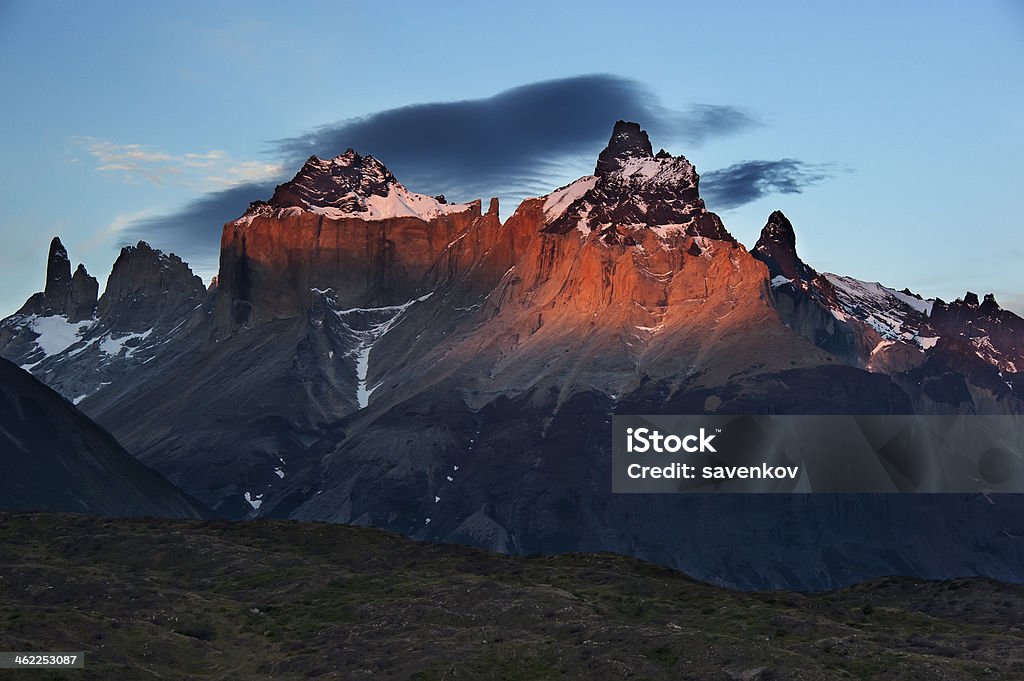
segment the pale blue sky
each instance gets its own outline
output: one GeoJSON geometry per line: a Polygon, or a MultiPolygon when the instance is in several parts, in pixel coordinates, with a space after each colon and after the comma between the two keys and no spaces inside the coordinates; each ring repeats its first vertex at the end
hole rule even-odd
{"type": "MultiPolygon", "coordinates": [[[[170,231],[145,232],[138,222],[172,214],[198,199],[247,181],[272,181],[297,170],[274,141],[300,136],[328,124],[412,104],[487,98],[517,86],[589,74],[607,74],[642,85],[665,111],[687,111],[697,104],[736,107],[761,124],[699,141],[679,129],[651,141],[690,158],[702,174],[745,161],[795,159],[829,176],[795,194],[774,193],[721,214],[728,228],[750,248],[770,211],[781,208],[794,223],[802,256],[815,267],[951,300],[970,290],[995,293],[1003,305],[1024,313],[1024,246],[1019,204],[1024,128],[1024,10],[1015,2],[822,3],[522,2],[499,8],[490,3],[258,3],[0,2],[0,91],[3,95],[0,225],[0,314],[10,313],[42,286],[46,244],[55,233],[103,284],[122,241],[141,232],[157,248],[214,253],[222,224],[191,231],[188,245],[170,231]]],[[[599,145],[591,153],[570,155],[540,175],[553,188],[591,171],[599,145]]],[[[214,261],[199,259],[196,270],[208,280],[214,261]]],[[[457,186],[444,193],[464,200],[457,186]]],[[[538,129],[551,121],[537,114],[538,129]]]]}

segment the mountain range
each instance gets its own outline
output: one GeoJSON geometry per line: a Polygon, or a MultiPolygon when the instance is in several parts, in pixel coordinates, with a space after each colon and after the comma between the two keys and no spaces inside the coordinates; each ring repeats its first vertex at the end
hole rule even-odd
{"type": "Polygon", "coordinates": [[[350,150],[332,159],[310,158],[292,179],[222,228],[219,275],[209,288],[178,258],[141,243],[122,249],[103,291],[81,265],[75,272],[59,238],[50,245],[45,289],[0,323],[0,353],[64,396],[118,439],[130,453],[224,517],[310,519],[381,527],[419,539],[464,543],[510,553],[612,551],[664,563],[714,583],[745,588],[827,588],[890,573],[938,579],[969,574],[1024,581],[1024,498],[1014,495],[654,495],[612,495],[609,487],[612,414],[1023,414],[1024,404],[1024,319],[973,293],[951,302],[816,270],[797,254],[795,230],[782,212],[772,213],[752,250],[739,243],[700,197],[698,172],[686,158],[654,149],[639,124],[619,121],[590,175],[518,206],[507,220],[500,220],[497,200],[456,204],[410,191],[377,159],[350,150]]]}

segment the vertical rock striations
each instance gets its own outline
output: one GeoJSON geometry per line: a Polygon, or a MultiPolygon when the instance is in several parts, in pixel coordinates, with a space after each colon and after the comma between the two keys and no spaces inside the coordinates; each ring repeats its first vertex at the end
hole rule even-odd
{"type": "Polygon", "coordinates": [[[222,236],[217,321],[224,333],[237,326],[300,315],[311,303],[311,289],[333,289],[344,306],[401,304],[412,298],[421,280],[443,249],[480,216],[480,201],[467,204],[447,204],[442,197],[430,197],[409,191],[373,156],[361,156],[350,149],[343,155],[328,160],[311,157],[293,180],[277,187],[271,200],[254,202],[242,217],[225,225],[222,236]]]}

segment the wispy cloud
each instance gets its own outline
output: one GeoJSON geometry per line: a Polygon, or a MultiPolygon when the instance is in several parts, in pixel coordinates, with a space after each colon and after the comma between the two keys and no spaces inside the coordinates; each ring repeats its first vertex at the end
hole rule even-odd
{"type": "Polygon", "coordinates": [[[206,194],[169,214],[156,215],[151,212],[139,216],[123,225],[118,221],[117,240],[122,244],[128,244],[143,239],[162,249],[172,251],[188,261],[196,273],[206,279],[216,271],[217,252],[221,231],[224,223],[241,215],[252,201],[273,195],[275,182],[238,183],[228,188],[206,194]]]}
{"type": "Polygon", "coordinates": [[[811,164],[787,158],[779,160],[760,160],[744,161],[725,168],[704,173],[701,178],[701,192],[711,210],[728,210],[751,202],[773,193],[791,194],[800,193],[805,189],[833,176],[836,168],[829,164],[811,164]]]}
{"type": "Polygon", "coordinates": [[[692,146],[699,146],[714,138],[732,135],[754,127],[760,127],[762,123],[745,110],[731,105],[701,104],[693,104],[682,112],[662,111],[661,118],[672,122],[668,132],[674,132],[683,141],[692,146]]]}
{"type": "Polygon", "coordinates": [[[109,177],[128,183],[148,182],[157,186],[179,185],[205,189],[225,188],[245,183],[276,177],[282,173],[282,164],[256,161],[237,161],[221,150],[213,150],[173,154],[142,144],[123,144],[94,137],[82,136],[73,138],[74,144],[86,152],[95,162],[97,171],[109,177]]]}
{"type": "Polygon", "coordinates": [[[112,240],[121,242],[125,241],[124,234],[131,226],[154,215],[155,210],[148,208],[137,211],[119,214],[109,223],[98,229],[83,242],[77,246],[82,252],[87,254],[100,245],[112,240]]]}

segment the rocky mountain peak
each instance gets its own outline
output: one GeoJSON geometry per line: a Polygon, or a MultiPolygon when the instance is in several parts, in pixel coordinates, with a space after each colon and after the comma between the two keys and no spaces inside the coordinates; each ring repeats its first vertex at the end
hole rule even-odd
{"type": "Polygon", "coordinates": [[[70,304],[67,308],[69,322],[75,322],[91,318],[95,311],[98,300],[98,280],[89,274],[83,264],[79,264],[71,280],[71,288],[70,304]]]}
{"type": "MultiPolygon", "coordinates": [[[[964,297],[948,304],[936,302],[930,318],[935,334],[947,339],[946,348],[948,352],[980,358],[989,369],[993,367],[1009,376],[1024,371],[1024,320],[1009,310],[1002,309],[992,293],[986,294],[981,301],[975,292],[967,292],[964,297]]],[[[1007,379],[1001,374],[996,382],[989,371],[990,377],[999,388],[1007,379]]],[[[1020,390],[1019,381],[1016,387],[1008,383],[1011,390],[1020,390]]],[[[981,379],[975,374],[976,381],[981,379]]]]}
{"type": "Polygon", "coordinates": [[[429,196],[411,192],[401,184],[382,162],[370,155],[362,156],[351,148],[331,159],[323,159],[314,155],[309,158],[292,180],[278,186],[269,201],[254,201],[243,216],[231,224],[248,225],[257,217],[277,218],[302,212],[312,213],[333,219],[356,218],[367,220],[379,220],[403,217],[413,217],[429,221],[439,216],[467,211],[474,204],[449,204],[443,195],[429,196]]]}
{"type": "Polygon", "coordinates": [[[69,322],[76,322],[91,318],[96,308],[98,287],[95,278],[89,276],[83,265],[80,264],[72,277],[69,255],[59,237],[53,237],[49,247],[44,291],[31,296],[17,314],[47,316],[66,316],[69,322]]]}
{"type": "Polygon", "coordinates": [[[70,262],[67,251],[59,237],[54,236],[49,247],[44,293],[47,303],[53,306],[55,310],[62,309],[66,301],[70,298],[72,277],[70,262]]]}
{"type": "Polygon", "coordinates": [[[59,236],[54,236],[50,244],[48,256],[51,262],[56,258],[68,261],[68,253],[59,236]]]}
{"type": "Polygon", "coordinates": [[[673,156],[663,149],[654,155],[648,134],[636,122],[617,121],[607,146],[599,155],[594,175],[582,178],[548,195],[544,206],[546,233],[567,233],[576,228],[585,235],[599,229],[603,243],[624,243],[631,239],[621,237],[622,229],[655,228],[661,236],[681,234],[735,242],[716,215],[707,211],[698,191],[699,176],[693,165],[683,156],[673,156]]]}
{"type": "Polygon", "coordinates": [[[941,303],[947,308],[953,310],[959,310],[961,315],[968,315],[972,318],[977,319],[988,317],[993,319],[1003,317],[1017,317],[1013,313],[1007,310],[1003,310],[997,301],[993,293],[987,293],[981,298],[975,292],[967,291],[962,299],[958,298],[950,304],[941,303]]]}
{"type": "Polygon", "coordinates": [[[153,248],[145,241],[139,241],[136,245],[123,247],[108,278],[105,291],[98,304],[100,313],[105,314],[119,302],[140,303],[146,299],[151,299],[160,307],[203,296],[206,290],[200,277],[194,275],[188,265],[175,254],[167,254],[153,248]]]}
{"type": "Polygon", "coordinates": [[[595,175],[606,175],[621,169],[628,159],[654,158],[651,142],[646,131],[642,130],[638,123],[619,120],[615,123],[609,143],[599,156],[595,170],[595,175]]]}
{"type": "Polygon", "coordinates": [[[372,196],[386,197],[392,185],[397,183],[395,178],[382,162],[369,155],[362,156],[349,147],[346,152],[331,159],[322,159],[314,155],[310,157],[292,180],[278,186],[268,204],[278,208],[296,207],[306,209],[317,207],[331,207],[355,212],[360,200],[372,196]]]}
{"type": "Polygon", "coordinates": [[[831,307],[836,304],[836,293],[833,286],[827,278],[805,263],[798,254],[796,246],[796,235],[792,224],[782,211],[776,210],[771,213],[759,236],[758,241],[750,252],[753,257],[763,262],[768,268],[772,286],[777,292],[796,294],[802,292],[807,294],[831,307]]]}
{"type": "Polygon", "coordinates": [[[781,210],[772,211],[762,231],[754,249],[767,249],[780,247],[795,252],[796,239],[795,232],[791,223],[781,210]]]}
{"type": "Polygon", "coordinates": [[[803,262],[797,253],[795,231],[791,223],[781,210],[775,210],[769,217],[760,234],[759,238],[751,252],[753,256],[766,264],[773,278],[780,276],[793,281],[810,281],[816,277],[818,273],[803,262]]]}

